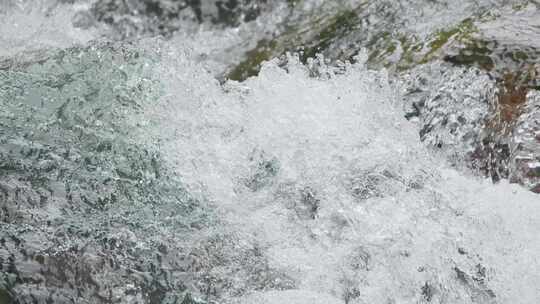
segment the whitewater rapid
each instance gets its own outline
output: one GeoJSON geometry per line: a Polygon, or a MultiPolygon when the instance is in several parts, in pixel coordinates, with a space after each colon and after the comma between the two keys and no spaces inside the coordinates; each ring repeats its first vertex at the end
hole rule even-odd
{"type": "MultiPolygon", "coordinates": [[[[416,127],[403,117],[399,92],[388,82],[386,73],[366,70],[362,62],[339,69],[318,65],[317,76],[291,56],[285,67],[278,67],[277,60],[264,65],[259,75],[242,83],[230,82],[221,87],[210,75],[190,70],[189,60],[175,71],[166,60],[164,75],[173,93],[167,96],[165,109],[154,111],[161,123],[166,122],[166,130],[179,136],[161,147],[175,164],[186,182],[215,204],[226,224],[215,229],[264,249],[270,267],[293,282],[292,290],[298,290],[293,303],[311,303],[316,294],[333,297],[335,303],[398,303],[411,303],[428,299],[452,303],[535,302],[539,295],[534,283],[538,278],[539,268],[533,257],[540,245],[534,231],[540,226],[538,197],[517,186],[502,182],[495,186],[489,181],[457,172],[427,150],[419,140],[416,127]],[[188,76],[198,74],[195,80],[188,76]]],[[[279,303],[292,292],[271,292],[249,296],[246,303],[279,303]]],[[[175,62],[186,60],[174,50],[170,55],[175,62]]]]}
{"type": "Polygon", "coordinates": [[[11,33],[1,36],[9,47],[1,49],[0,90],[1,194],[0,297],[6,294],[20,302],[93,303],[194,303],[297,304],[326,303],[539,303],[540,202],[537,194],[503,180],[497,184],[452,166],[443,156],[435,154],[421,142],[416,125],[403,117],[404,92],[385,70],[368,70],[366,52],[360,52],[355,62],[328,66],[321,56],[303,65],[295,54],[265,62],[259,74],[242,82],[216,80],[215,70],[201,59],[196,40],[149,38],[126,42],[100,42],[95,32],[71,28],[65,17],[46,19],[56,31],[41,31],[35,24],[22,30],[41,43],[11,33]]]}

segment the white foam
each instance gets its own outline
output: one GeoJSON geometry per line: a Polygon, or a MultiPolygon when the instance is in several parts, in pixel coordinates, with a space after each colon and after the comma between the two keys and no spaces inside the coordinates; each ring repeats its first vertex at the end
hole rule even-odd
{"type": "MultiPolygon", "coordinates": [[[[348,66],[346,73],[323,72],[324,77],[310,77],[307,69],[291,58],[285,69],[278,67],[277,60],[265,64],[260,75],[241,83],[230,82],[223,87],[189,60],[189,54],[168,50],[163,62],[162,78],[167,96],[147,113],[159,128],[152,136],[168,138],[161,147],[193,192],[210,199],[228,224],[220,229],[242,236],[264,248],[271,267],[293,279],[300,290],[342,300],[348,297],[351,303],[381,303],[387,301],[414,303],[424,300],[428,289],[431,298],[455,303],[492,302],[534,303],[540,299],[536,283],[540,278],[540,267],[535,254],[540,248],[540,240],[534,236],[540,225],[540,201],[538,196],[517,186],[504,183],[498,185],[461,174],[440,164],[420,143],[414,126],[406,121],[399,109],[400,97],[388,83],[384,72],[367,71],[360,65],[348,66]],[[313,198],[306,198],[305,191],[312,193],[313,198]]],[[[273,303],[279,299],[292,299],[290,303],[302,303],[300,293],[274,291],[257,295],[253,303],[273,303]]],[[[251,302],[252,296],[229,300],[251,302]]]]}
{"type": "Polygon", "coordinates": [[[90,5],[70,5],[64,4],[52,5],[53,1],[37,0],[39,1],[17,1],[11,6],[5,6],[5,11],[0,11],[0,57],[9,57],[21,52],[29,52],[51,48],[63,48],[85,43],[99,36],[97,29],[82,29],[74,27],[72,21],[77,12],[87,10],[90,5]]]}

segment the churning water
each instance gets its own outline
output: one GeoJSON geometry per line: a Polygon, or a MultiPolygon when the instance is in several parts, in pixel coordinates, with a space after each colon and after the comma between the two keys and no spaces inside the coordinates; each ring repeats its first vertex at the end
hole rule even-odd
{"type": "MultiPolygon", "coordinates": [[[[483,71],[439,64],[415,68],[399,79],[385,69],[368,69],[369,51],[362,48],[351,63],[328,64],[322,56],[303,63],[298,54],[264,62],[258,75],[239,82],[216,79],[241,54],[240,46],[227,57],[225,49],[243,39],[233,29],[200,29],[193,33],[175,33],[171,39],[153,37],[110,42],[110,29],[104,25],[73,26],[84,19],[91,3],[11,2],[4,4],[0,32],[0,173],[0,303],[243,303],[247,304],[420,303],[534,303],[540,302],[540,237],[540,196],[519,185],[503,180],[495,184],[447,158],[469,148],[470,133],[489,106],[473,102],[491,98],[497,88],[483,71]],[[447,135],[434,113],[447,111],[468,120],[447,135]],[[418,101],[421,95],[431,113],[409,122],[403,109],[418,101]],[[419,133],[419,120],[436,127],[433,136],[422,142],[419,133]],[[436,138],[452,142],[447,153],[434,152],[429,141],[436,138]],[[447,104],[437,104],[436,90],[447,104]]],[[[284,8],[278,5],[269,14],[279,15],[284,8]]],[[[191,29],[193,16],[184,17],[191,29]]],[[[307,0],[303,5],[322,5],[307,0]]],[[[532,90],[529,99],[539,99],[532,90]]]]}

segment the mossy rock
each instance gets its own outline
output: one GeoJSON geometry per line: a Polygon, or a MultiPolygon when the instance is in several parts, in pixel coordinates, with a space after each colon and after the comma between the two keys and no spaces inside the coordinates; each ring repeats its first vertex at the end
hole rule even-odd
{"type": "MultiPolygon", "coordinates": [[[[322,52],[330,47],[334,41],[345,36],[356,29],[359,28],[360,20],[358,13],[354,10],[350,11],[345,11],[338,14],[329,20],[327,25],[323,27],[321,31],[314,36],[310,43],[306,43],[302,58],[304,60],[313,57],[318,53],[322,52]]],[[[341,59],[351,59],[349,58],[338,58],[341,59]]]]}
{"type": "Polygon", "coordinates": [[[13,299],[10,292],[8,290],[1,288],[0,289],[0,304],[11,304],[13,303],[13,299]]]}
{"type": "Polygon", "coordinates": [[[277,40],[268,40],[264,39],[259,41],[256,47],[252,50],[246,53],[246,59],[236,66],[227,76],[228,79],[235,80],[239,81],[244,80],[251,76],[257,75],[263,62],[270,59],[277,54],[278,44],[277,40]]]}
{"type": "MultiPolygon", "coordinates": [[[[304,25],[293,25],[289,26],[287,31],[280,35],[271,39],[263,39],[258,42],[256,47],[246,53],[246,59],[241,62],[232,69],[226,76],[227,79],[241,81],[251,76],[257,75],[261,67],[261,63],[288,52],[299,52],[301,61],[306,62],[307,58],[313,57],[318,53],[323,52],[331,47],[333,42],[344,37],[358,27],[360,23],[359,12],[363,6],[360,6],[352,10],[345,10],[331,16],[316,18],[312,21],[304,25]]],[[[352,54],[344,54],[341,59],[350,59],[352,56],[352,54]]]]}

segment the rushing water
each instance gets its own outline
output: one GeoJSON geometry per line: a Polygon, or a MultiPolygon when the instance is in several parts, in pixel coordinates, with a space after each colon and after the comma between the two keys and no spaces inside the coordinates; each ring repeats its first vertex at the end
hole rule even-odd
{"type": "MultiPolygon", "coordinates": [[[[395,35],[369,46],[370,34],[350,24],[381,25],[388,32],[401,25],[402,35],[433,42],[430,32],[453,26],[477,13],[493,24],[477,35],[499,35],[495,49],[512,39],[499,27],[537,38],[535,21],[523,32],[515,20],[534,20],[536,4],[508,7],[496,1],[467,1],[464,5],[439,12],[445,2],[295,1],[273,2],[243,1],[238,2],[166,1],[2,1],[0,63],[0,303],[242,303],[249,304],[306,303],[535,303],[539,301],[540,199],[533,191],[537,181],[539,92],[535,89],[536,74],[520,83],[526,90],[522,111],[513,113],[501,100],[516,99],[500,63],[491,69],[463,62],[476,54],[468,45],[461,52],[436,55],[439,50],[408,54],[427,59],[406,59],[407,42],[395,35]],[[340,15],[343,7],[364,11],[348,21],[330,38],[303,31],[304,37],[317,36],[327,58],[337,59],[336,48],[347,41],[357,41],[353,62],[329,62],[322,56],[306,60],[304,54],[288,54],[262,64],[259,74],[241,81],[224,81],[223,76],[248,61],[259,41],[275,37],[274,49],[264,56],[289,49],[291,27],[302,31],[310,18],[340,15]],[[373,50],[397,42],[393,52],[374,56],[373,50]],[[504,145],[513,152],[507,156],[499,145],[504,145]]],[[[530,43],[520,65],[511,59],[505,67],[534,67],[537,45],[530,43]]]]}

